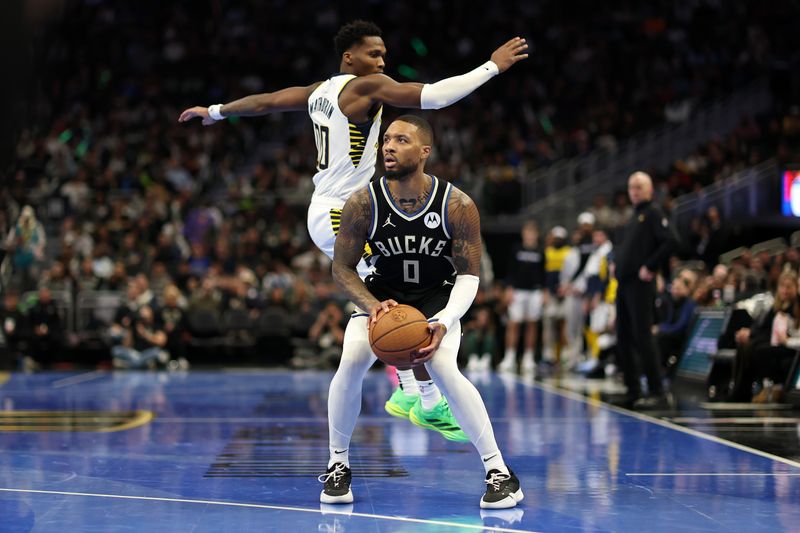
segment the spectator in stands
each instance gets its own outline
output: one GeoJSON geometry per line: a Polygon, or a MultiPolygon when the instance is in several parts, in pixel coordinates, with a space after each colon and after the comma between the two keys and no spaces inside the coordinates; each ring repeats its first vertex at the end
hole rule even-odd
{"type": "Polygon", "coordinates": [[[45,259],[44,255],[46,240],[45,230],[41,222],[37,219],[32,206],[26,205],[22,210],[19,218],[14,228],[9,234],[6,245],[13,254],[14,274],[19,277],[22,290],[30,290],[36,287],[38,274],[43,260],[45,259]]]}
{"type": "Polygon", "coordinates": [[[734,334],[737,346],[734,367],[734,387],[728,399],[735,402],[749,402],[753,397],[754,387],[759,387],[761,378],[769,378],[780,384],[788,373],[789,367],[797,349],[797,342],[792,342],[793,349],[788,347],[790,334],[796,334],[800,319],[800,300],[798,296],[798,280],[796,272],[786,271],[780,277],[772,308],[755,322],[752,327],[740,329],[734,334]]]}
{"type": "Polygon", "coordinates": [[[64,325],[49,288],[43,287],[38,290],[38,300],[29,312],[29,321],[32,333],[31,348],[31,355],[37,366],[48,367],[61,355],[64,338],[64,325]]]}
{"type": "Polygon", "coordinates": [[[161,326],[167,337],[165,347],[172,357],[181,362],[186,360],[186,344],[189,340],[189,336],[186,315],[184,308],[186,304],[185,300],[182,301],[182,296],[178,288],[174,284],[169,284],[163,290],[163,305],[158,308],[157,315],[157,321],[161,326]]]}
{"type": "Polygon", "coordinates": [[[704,220],[701,221],[700,236],[700,240],[697,245],[696,252],[698,257],[704,261],[709,267],[717,264],[720,254],[725,251],[726,244],[726,240],[719,210],[716,206],[710,206],[707,210],[704,220]]]}
{"type": "Polygon", "coordinates": [[[611,227],[617,228],[622,226],[627,223],[633,213],[633,208],[630,204],[627,195],[624,191],[620,191],[614,194],[613,215],[611,219],[611,227]]]}
{"type": "Polygon", "coordinates": [[[0,310],[0,324],[2,324],[2,336],[5,340],[6,352],[6,358],[0,358],[0,368],[11,368],[21,356],[25,347],[25,342],[29,339],[30,334],[27,317],[23,314],[19,308],[19,294],[16,289],[7,289],[3,297],[3,306],[0,310]]]}
{"type": "Polygon", "coordinates": [[[126,296],[122,301],[120,306],[116,311],[109,332],[113,342],[118,343],[122,341],[126,332],[132,328],[140,305],[138,298],[141,293],[140,287],[135,279],[130,279],[127,284],[126,289],[126,296]]]}
{"type": "Polygon", "coordinates": [[[698,277],[696,273],[689,269],[682,269],[672,281],[663,313],[663,319],[652,328],[662,365],[668,376],[672,377],[677,367],[682,349],[688,337],[696,306],[691,296],[696,284],[698,277]]]}
{"type": "Polygon", "coordinates": [[[167,335],[156,323],[152,309],[146,305],[140,308],[130,326],[124,328],[121,343],[111,348],[114,368],[129,368],[133,369],[154,368],[160,364],[166,367],[169,361],[169,354],[165,349],[167,342],[167,335]]]}
{"type": "Polygon", "coordinates": [[[158,261],[153,263],[148,277],[149,285],[153,294],[158,295],[155,299],[161,303],[161,297],[165,295],[165,289],[172,284],[172,280],[164,263],[158,261]]]}
{"type": "Polygon", "coordinates": [[[52,291],[64,292],[71,295],[74,287],[74,283],[71,277],[65,268],[64,264],[60,261],[54,261],[50,269],[46,271],[39,282],[40,286],[46,286],[52,291]]]}
{"type": "Polygon", "coordinates": [[[129,279],[123,262],[119,261],[113,263],[110,275],[104,278],[98,275],[97,270],[93,267],[93,271],[100,281],[100,286],[101,290],[121,291],[126,290],[129,282],[129,279]]]}
{"type": "Polygon", "coordinates": [[[601,228],[608,228],[614,226],[614,213],[610,207],[609,207],[607,198],[605,194],[596,194],[593,199],[592,205],[588,210],[594,217],[596,225],[601,228]]]}
{"type": "Polygon", "coordinates": [[[191,294],[189,298],[188,308],[189,312],[197,309],[201,309],[212,312],[216,314],[220,314],[221,308],[222,294],[217,287],[214,279],[210,277],[204,277],[197,288],[191,294]]]}
{"type": "Polygon", "coordinates": [[[334,299],[326,302],[317,319],[310,329],[307,337],[316,344],[321,358],[326,359],[331,363],[330,368],[335,368],[336,364],[341,356],[344,337],[344,333],[347,321],[341,308],[334,299]]]}
{"type": "Polygon", "coordinates": [[[76,287],[78,291],[85,290],[100,290],[101,281],[94,273],[92,261],[90,257],[85,257],[81,262],[77,276],[76,283],[76,287]]]}

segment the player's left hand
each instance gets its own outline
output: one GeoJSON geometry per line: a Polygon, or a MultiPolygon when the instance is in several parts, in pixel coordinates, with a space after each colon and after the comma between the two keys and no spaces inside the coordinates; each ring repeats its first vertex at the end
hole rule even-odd
{"type": "Polygon", "coordinates": [[[438,322],[429,323],[428,328],[432,335],[430,345],[420,349],[416,354],[412,354],[413,360],[412,366],[419,366],[431,360],[434,355],[447,331],[447,328],[442,324],[438,322]]]}
{"type": "Polygon", "coordinates": [[[528,47],[525,39],[520,37],[516,37],[511,39],[500,47],[491,55],[491,59],[498,67],[500,73],[504,72],[518,62],[528,57],[527,51],[528,47]]]}

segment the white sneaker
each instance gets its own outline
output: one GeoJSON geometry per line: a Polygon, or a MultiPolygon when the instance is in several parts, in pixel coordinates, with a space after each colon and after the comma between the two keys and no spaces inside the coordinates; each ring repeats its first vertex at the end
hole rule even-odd
{"type": "Polygon", "coordinates": [[[468,359],[467,368],[468,372],[477,372],[480,368],[481,362],[476,354],[471,354],[468,359]]]}
{"type": "Polygon", "coordinates": [[[516,373],[516,363],[515,359],[504,358],[498,366],[496,371],[503,373],[516,373]]]}
{"type": "Polygon", "coordinates": [[[521,368],[522,368],[522,372],[526,374],[530,374],[534,373],[535,369],[535,361],[531,358],[523,358],[521,368]]]}
{"type": "Polygon", "coordinates": [[[488,372],[491,368],[492,354],[486,353],[480,358],[479,362],[480,366],[480,370],[484,372],[488,372]]]}

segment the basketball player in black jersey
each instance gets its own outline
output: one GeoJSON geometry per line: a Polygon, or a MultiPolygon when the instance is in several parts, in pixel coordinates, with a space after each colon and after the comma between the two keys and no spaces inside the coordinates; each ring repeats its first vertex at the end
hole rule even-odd
{"type": "Polygon", "coordinates": [[[368,329],[376,322],[378,313],[401,303],[417,307],[428,317],[432,343],[418,352],[414,365],[424,365],[447,398],[460,425],[478,451],[486,471],[486,491],[479,504],[483,508],[507,508],[516,506],[523,498],[519,480],[507,466],[497,445],[485,406],[477,390],[459,370],[456,362],[461,332],[459,320],[470,306],[477,292],[481,246],[479,213],[473,201],[463,192],[444,181],[424,173],[424,165],[431,152],[432,132],[429,124],[419,117],[407,115],[394,120],[384,135],[383,155],[386,174],[349,198],[344,207],[340,232],[336,240],[332,270],[335,281],[362,312],[355,313],[347,326],[340,365],[330,385],[328,408],[331,455],[327,471],[320,479],[325,485],[320,498],[323,503],[349,503],[353,501],[348,453],[351,438],[360,408],[363,377],[376,359],[369,346],[368,329]],[[375,259],[375,272],[363,282],[356,269],[366,242],[370,243],[375,259]]]}

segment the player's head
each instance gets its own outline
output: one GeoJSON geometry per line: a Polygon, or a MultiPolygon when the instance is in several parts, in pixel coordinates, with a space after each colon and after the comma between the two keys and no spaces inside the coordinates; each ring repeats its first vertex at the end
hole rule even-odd
{"type": "Polygon", "coordinates": [[[403,180],[418,171],[422,172],[426,161],[432,150],[433,135],[431,126],[426,120],[415,115],[403,115],[392,122],[387,129],[383,137],[383,146],[384,166],[386,171],[385,176],[389,179],[403,180]]]}
{"type": "Polygon", "coordinates": [[[692,270],[687,268],[683,268],[679,272],[677,277],[672,282],[670,289],[671,295],[675,298],[686,298],[693,292],[698,278],[697,273],[692,270]]]}
{"type": "Polygon", "coordinates": [[[526,246],[534,246],[538,243],[539,237],[539,228],[537,222],[532,220],[527,220],[523,225],[521,229],[521,233],[523,244],[526,246]]]}
{"type": "Polygon", "coordinates": [[[341,71],[354,74],[359,76],[383,72],[385,65],[384,60],[386,53],[386,48],[381,36],[381,29],[374,23],[361,20],[355,20],[341,27],[334,39],[335,51],[341,62],[340,67],[341,71]]]}
{"type": "Polygon", "coordinates": [[[653,184],[652,179],[647,173],[641,172],[635,172],[630,177],[628,183],[628,192],[631,203],[635,205],[652,200],[653,192],[653,184]]]}

